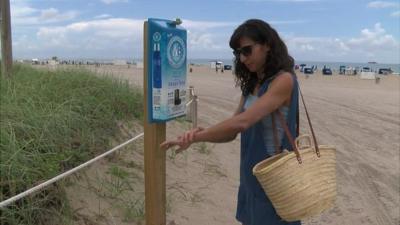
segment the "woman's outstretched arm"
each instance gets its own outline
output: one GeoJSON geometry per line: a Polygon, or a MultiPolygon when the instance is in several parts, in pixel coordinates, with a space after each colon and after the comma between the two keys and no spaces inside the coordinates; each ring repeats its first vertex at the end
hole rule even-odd
{"type": "Polygon", "coordinates": [[[293,81],[290,73],[283,73],[274,80],[271,85],[268,92],[263,95],[251,106],[244,112],[236,114],[232,117],[206,129],[196,129],[186,132],[175,140],[165,142],[160,146],[167,148],[177,145],[182,149],[187,149],[193,142],[212,142],[217,143],[230,141],[239,133],[247,129],[267,115],[274,111],[290,99],[292,89],[293,85],[293,81]]]}

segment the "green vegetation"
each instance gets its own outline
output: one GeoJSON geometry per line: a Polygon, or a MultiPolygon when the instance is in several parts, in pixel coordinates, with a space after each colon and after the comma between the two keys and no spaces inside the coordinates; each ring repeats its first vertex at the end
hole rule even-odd
{"type": "MultiPolygon", "coordinates": [[[[105,76],[99,77],[86,70],[59,70],[55,71],[39,70],[24,65],[14,65],[12,79],[0,78],[0,202],[63,172],[110,148],[110,139],[117,136],[119,131],[117,121],[129,121],[142,118],[142,95],[140,89],[129,86],[128,81],[119,81],[105,76]]],[[[58,182],[45,190],[39,193],[20,200],[14,204],[9,206],[0,213],[1,224],[64,224],[63,215],[70,213],[68,205],[63,190],[63,182],[58,182]],[[51,222],[56,216],[60,214],[58,222],[51,222]]],[[[111,173],[117,176],[125,176],[124,171],[112,169],[111,173]]]]}

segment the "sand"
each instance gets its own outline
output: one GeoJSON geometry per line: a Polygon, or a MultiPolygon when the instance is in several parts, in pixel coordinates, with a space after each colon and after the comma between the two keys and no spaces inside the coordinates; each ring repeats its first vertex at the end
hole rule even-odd
{"type": "MultiPolygon", "coordinates": [[[[377,85],[374,80],[362,80],[357,76],[323,76],[319,73],[307,77],[298,71],[298,77],[319,143],[333,145],[337,147],[337,173],[338,193],[335,206],[321,214],[302,223],[307,225],[360,224],[400,225],[400,166],[399,156],[400,146],[400,76],[384,76],[377,85]]],[[[236,200],[239,177],[240,136],[235,141],[222,144],[197,144],[184,153],[176,156],[169,154],[167,158],[167,220],[169,225],[215,225],[240,224],[235,220],[236,200]]],[[[199,99],[199,126],[207,127],[230,117],[236,109],[240,96],[240,90],[234,87],[234,80],[231,70],[221,74],[207,67],[193,66],[193,73],[188,73],[188,84],[194,86],[199,99]]],[[[106,210],[99,210],[102,200],[89,194],[77,195],[83,191],[73,185],[68,192],[71,199],[71,204],[81,216],[76,224],[83,224],[84,218],[93,220],[101,215],[106,218],[96,220],[94,224],[131,224],[123,220],[123,211],[104,203],[106,210]],[[92,215],[88,211],[97,211],[92,215]]],[[[135,150],[123,152],[115,159],[93,165],[86,173],[90,175],[111,163],[121,165],[134,162],[136,174],[139,173],[137,180],[142,181],[143,175],[140,171],[143,165],[142,145],[136,144],[135,150]]],[[[89,67],[101,73],[107,72],[141,86],[143,82],[143,71],[134,67],[120,66],[89,67]]],[[[190,127],[189,123],[174,121],[167,124],[167,138],[173,138],[190,127]]],[[[301,105],[301,132],[309,134],[305,114],[301,105]]],[[[143,196],[143,183],[135,182],[135,196],[143,196]]],[[[126,128],[126,134],[133,135],[142,131],[136,125],[136,131],[126,128]]],[[[132,167],[126,166],[126,170],[131,171],[132,167]]],[[[77,184],[85,183],[80,180],[77,184]]],[[[88,193],[92,190],[85,188],[88,193]]]]}

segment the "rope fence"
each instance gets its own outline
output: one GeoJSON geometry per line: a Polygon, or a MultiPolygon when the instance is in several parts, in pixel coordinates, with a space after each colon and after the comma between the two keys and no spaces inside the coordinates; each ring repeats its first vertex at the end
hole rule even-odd
{"type": "Polygon", "coordinates": [[[106,156],[111,154],[117,150],[129,144],[137,139],[138,139],[144,135],[144,133],[141,133],[135,137],[117,146],[98,156],[82,164],[55,177],[34,187],[27,190],[21,193],[1,202],[0,203],[0,209],[5,207],[18,200],[38,191],[61,179],[62,179],[95,162],[105,157],[106,156]]]}
{"type": "MultiPolygon", "coordinates": [[[[135,137],[119,145],[96,157],[82,164],[55,177],[40,184],[21,193],[1,202],[0,203],[0,209],[5,207],[18,200],[38,191],[68,176],[89,165],[103,158],[108,155],[112,154],[112,153],[136,140],[144,135],[144,132],[135,137]]],[[[189,92],[189,100],[186,104],[189,110],[186,115],[186,119],[192,123],[193,128],[197,127],[197,106],[198,98],[194,91],[194,87],[190,85],[189,92]]]]}

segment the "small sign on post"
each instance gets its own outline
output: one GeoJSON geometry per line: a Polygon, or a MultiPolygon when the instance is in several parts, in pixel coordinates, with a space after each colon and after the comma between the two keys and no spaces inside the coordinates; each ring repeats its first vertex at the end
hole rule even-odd
{"type": "Polygon", "coordinates": [[[166,138],[166,121],[185,115],[186,99],[186,56],[187,50],[186,46],[187,34],[186,30],[179,26],[181,22],[179,19],[175,21],[160,19],[149,19],[144,24],[144,114],[144,149],[145,183],[145,211],[146,225],[166,225],[166,153],[158,147],[166,138]]]}

